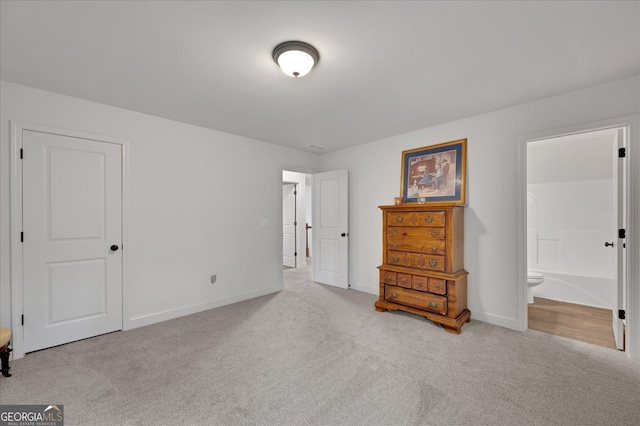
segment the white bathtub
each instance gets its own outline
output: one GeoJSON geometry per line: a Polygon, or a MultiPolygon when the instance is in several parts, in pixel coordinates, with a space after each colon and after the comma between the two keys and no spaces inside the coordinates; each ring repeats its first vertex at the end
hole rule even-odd
{"type": "Polygon", "coordinates": [[[609,309],[614,309],[616,303],[617,284],[615,279],[609,278],[595,277],[531,268],[528,269],[544,275],[544,282],[537,286],[533,287],[533,291],[534,297],[538,297],[555,300],[597,307],[609,309]]]}

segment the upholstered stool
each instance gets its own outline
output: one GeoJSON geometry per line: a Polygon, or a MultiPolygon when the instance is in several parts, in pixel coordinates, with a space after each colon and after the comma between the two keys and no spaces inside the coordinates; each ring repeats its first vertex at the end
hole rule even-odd
{"type": "Polygon", "coordinates": [[[11,338],[11,331],[6,328],[0,327],[0,349],[1,371],[3,376],[7,377],[11,377],[11,374],[9,374],[10,367],[9,366],[9,356],[12,350],[9,346],[11,338]]]}

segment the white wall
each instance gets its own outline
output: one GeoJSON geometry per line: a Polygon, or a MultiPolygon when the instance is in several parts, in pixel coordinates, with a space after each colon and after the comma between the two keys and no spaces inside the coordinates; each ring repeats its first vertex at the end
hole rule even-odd
{"type": "MultiPolygon", "coordinates": [[[[639,113],[640,77],[636,76],[606,84],[410,133],[323,155],[322,170],[350,169],[350,283],[353,288],[378,294],[378,272],[376,268],[381,262],[381,214],[377,205],[393,203],[393,198],[400,195],[401,152],[406,150],[468,137],[468,181],[467,207],[465,211],[465,267],[468,271],[468,304],[473,318],[518,330],[520,305],[525,302],[519,300],[518,179],[518,138],[528,134],[639,113]]],[[[464,104],[464,93],[452,92],[464,104]]]]}
{"type": "Polygon", "coordinates": [[[135,327],[276,291],[282,288],[282,169],[292,169],[315,172],[320,164],[318,155],[134,112],[13,84],[1,81],[0,136],[0,227],[2,236],[0,246],[0,325],[11,326],[10,293],[9,119],[129,139],[130,143],[128,196],[126,213],[125,272],[125,326],[135,327]],[[218,274],[217,284],[210,286],[210,274],[218,274]],[[267,218],[270,226],[260,227],[260,218],[267,218]]]}
{"type": "MultiPolygon", "coordinates": [[[[399,196],[401,151],[468,137],[468,191],[465,215],[465,266],[469,273],[469,307],[475,319],[518,329],[519,292],[518,287],[518,137],[563,127],[640,113],[640,76],[634,77],[326,154],[319,159],[316,155],[116,108],[7,83],[1,82],[0,127],[0,231],[0,323],[4,326],[10,323],[9,194],[9,119],[25,121],[124,138],[131,140],[126,259],[127,321],[136,326],[281,289],[282,277],[281,199],[282,170],[309,172],[350,169],[350,281],[352,288],[376,294],[378,290],[377,266],[381,263],[381,215],[377,205],[392,204],[394,196],[399,196]],[[209,288],[209,275],[218,273],[217,285],[209,288]],[[259,220],[266,216],[271,226],[260,229],[259,220]],[[245,268],[247,259],[252,260],[252,268],[245,268]]],[[[631,177],[636,180],[640,158],[632,149],[640,144],[636,135],[631,135],[631,177]]],[[[639,252],[629,247],[631,271],[640,263],[639,252]]],[[[636,241],[637,227],[629,226],[628,241],[636,241]]],[[[631,288],[629,294],[640,306],[640,292],[631,288]]],[[[630,201],[635,212],[640,208],[637,192],[630,201]]],[[[451,93],[459,98],[464,103],[464,93],[451,93]]]]}

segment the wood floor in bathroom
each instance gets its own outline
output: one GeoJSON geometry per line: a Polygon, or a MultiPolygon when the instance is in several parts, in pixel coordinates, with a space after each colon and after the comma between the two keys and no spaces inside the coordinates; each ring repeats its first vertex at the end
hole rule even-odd
{"type": "Polygon", "coordinates": [[[612,311],[605,309],[557,301],[536,297],[533,304],[528,304],[528,327],[531,329],[609,348],[616,349],[612,326],[612,311]]]}

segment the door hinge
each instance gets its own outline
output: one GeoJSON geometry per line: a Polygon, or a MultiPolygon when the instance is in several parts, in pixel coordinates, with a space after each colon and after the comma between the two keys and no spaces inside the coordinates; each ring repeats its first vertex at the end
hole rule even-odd
{"type": "Polygon", "coordinates": [[[23,242],[24,242],[24,232],[21,232],[20,235],[20,241],[23,242]]]}
{"type": "Polygon", "coordinates": [[[625,158],[626,156],[626,148],[622,147],[624,148],[619,148],[618,153],[619,158],[625,158]]]}
{"type": "Polygon", "coordinates": [[[21,325],[24,326],[24,313],[21,317],[21,325]]]}
{"type": "Polygon", "coordinates": [[[20,152],[20,159],[23,159],[23,150],[21,147],[20,152]]]}
{"type": "Polygon", "coordinates": [[[294,252],[294,256],[297,256],[297,252],[294,252]]]}
{"type": "Polygon", "coordinates": [[[624,229],[619,229],[618,236],[619,239],[623,239],[626,238],[626,230],[624,229]]]}
{"type": "Polygon", "coordinates": [[[297,221],[294,221],[294,226],[297,226],[297,221]]]}
{"type": "Polygon", "coordinates": [[[619,310],[618,313],[618,318],[622,320],[626,319],[626,314],[625,310],[619,310]]]}
{"type": "Polygon", "coordinates": [[[293,194],[296,195],[297,195],[297,191],[294,190],[293,194]]]}

